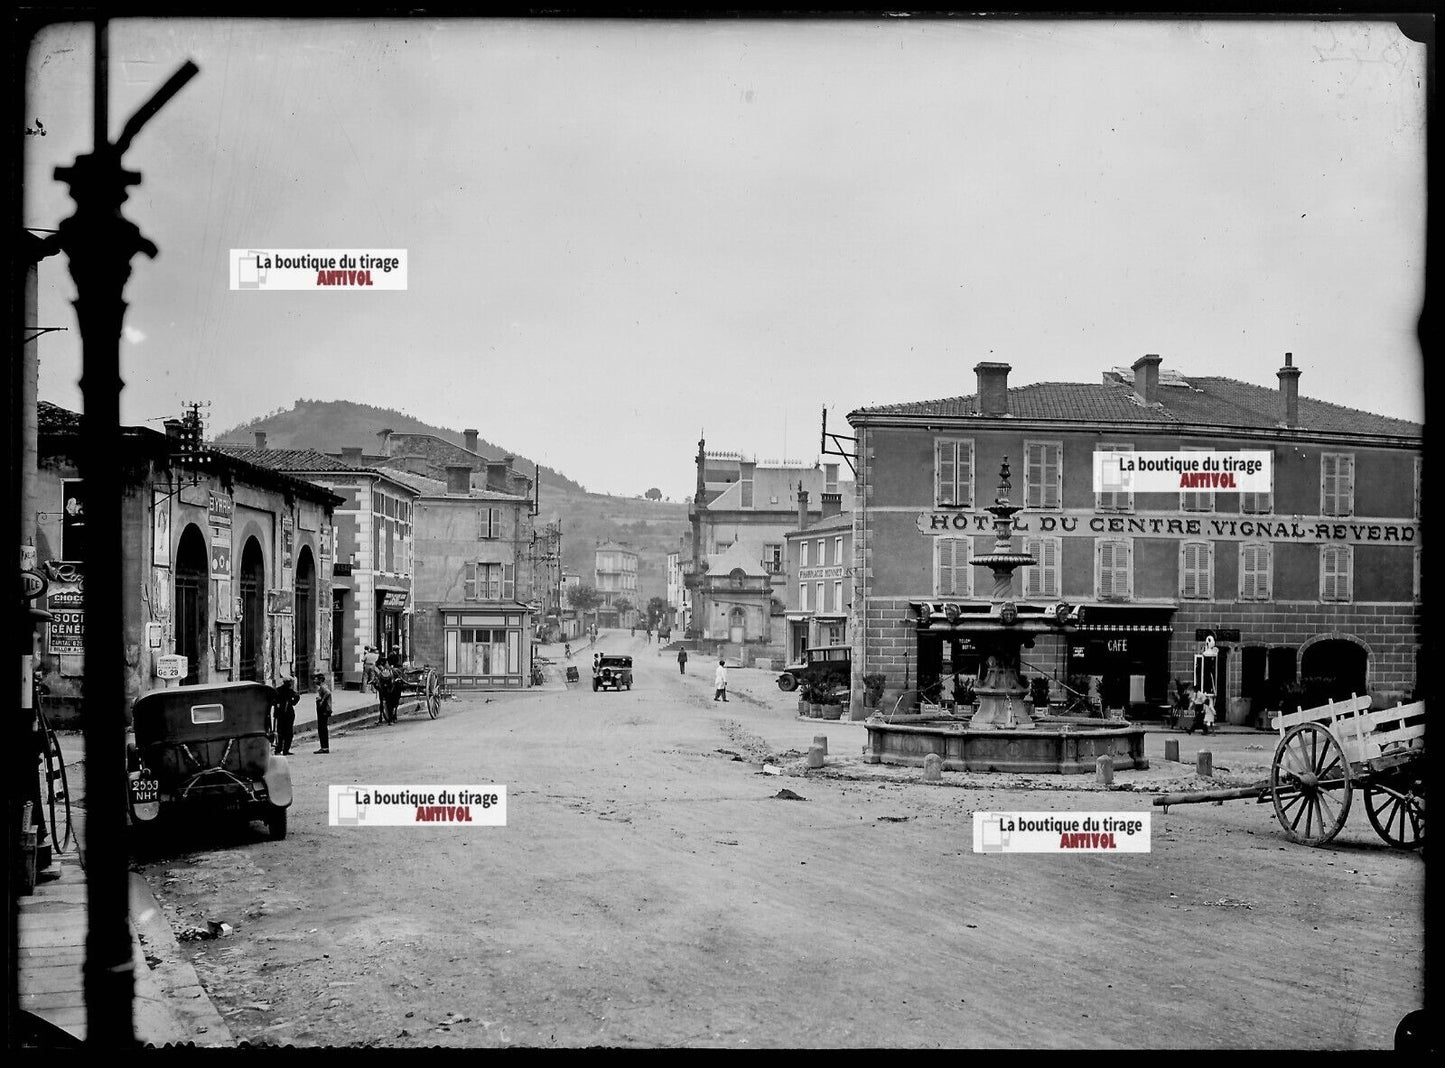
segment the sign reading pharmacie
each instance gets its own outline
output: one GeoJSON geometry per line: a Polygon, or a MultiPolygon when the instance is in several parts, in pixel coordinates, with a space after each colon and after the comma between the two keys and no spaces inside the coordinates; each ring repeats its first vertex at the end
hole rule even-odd
{"type": "MultiPolygon", "coordinates": [[[[1402,520],[1319,517],[1225,516],[1154,512],[1123,514],[1073,510],[1056,513],[1016,515],[1014,530],[1019,535],[1054,535],[1088,537],[1115,535],[1168,538],[1207,538],[1309,543],[1355,543],[1416,544],[1419,540],[1419,522],[1402,520]]],[[[949,511],[926,511],[918,514],[916,523],[920,533],[929,536],[994,533],[994,516],[985,512],[949,511]]]]}
{"type": "Polygon", "coordinates": [[[836,579],[845,577],[849,570],[845,565],[831,565],[827,566],[802,567],[797,570],[797,577],[799,581],[830,579],[836,579]]]}

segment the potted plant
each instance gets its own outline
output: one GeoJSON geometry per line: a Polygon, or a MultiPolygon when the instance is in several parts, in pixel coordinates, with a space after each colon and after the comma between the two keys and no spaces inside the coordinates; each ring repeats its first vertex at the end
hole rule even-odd
{"type": "Polygon", "coordinates": [[[862,679],[863,687],[863,702],[868,708],[877,709],[880,703],[886,683],[886,675],[882,673],[865,674],[862,679]]]}
{"type": "Polygon", "coordinates": [[[840,687],[834,682],[825,685],[819,701],[819,713],[822,719],[837,720],[841,719],[844,703],[847,699],[848,693],[847,687],[840,687]]]}
{"type": "Polygon", "coordinates": [[[829,693],[832,683],[831,673],[816,664],[805,671],[800,681],[800,693],[807,706],[806,715],[814,717],[820,715],[820,708],[829,693]]]}

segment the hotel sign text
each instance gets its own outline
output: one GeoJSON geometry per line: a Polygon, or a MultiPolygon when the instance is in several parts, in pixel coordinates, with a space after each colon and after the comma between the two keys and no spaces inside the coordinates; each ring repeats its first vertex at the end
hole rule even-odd
{"type": "MultiPolygon", "coordinates": [[[[1087,512],[1021,515],[1015,519],[1014,533],[1021,536],[1040,535],[1095,536],[1116,534],[1124,536],[1269,540],[1311,543],[1371,543],[1416,544],[1419,539],[1419,522],[1408,521],[1318,517],[1183,516],[1177,513],[1102,514],[1087,512]]],[[[923,535],[993,534],[994,517],[987,513],[949,512],[921,512],[917,518],[917,527],[923,535]]]]}

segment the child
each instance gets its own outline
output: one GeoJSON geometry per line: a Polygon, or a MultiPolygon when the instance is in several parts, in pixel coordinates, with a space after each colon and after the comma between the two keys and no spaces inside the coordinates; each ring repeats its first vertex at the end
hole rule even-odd
{"type": "Polygon", "coordinates": [[[316,698],[317,728],[320,747],[315,753],[319,755],[329,753],[328,725],[332,712],[332,693],[324,672],[316,672],[315,679],[317,694],[316,698]]]}
{"type": "Polygon", "coordinates": [[[1204,698],[1203,713],[1203,734],[1207,735],[1210,734],[1215,722],[1215,708],[1212,695],[1206,694],[1204,698]]]}

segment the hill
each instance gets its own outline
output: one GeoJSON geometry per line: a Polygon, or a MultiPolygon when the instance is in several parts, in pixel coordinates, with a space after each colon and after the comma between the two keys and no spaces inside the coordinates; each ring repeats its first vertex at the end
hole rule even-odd
{"type": "MultiPolygon", "coordinates": [[[[540,506],[537,524],[561,520],[564,570],[581,575],[585,584],[594,582],[594,546],[611,540],[639,553],[639,607],[644,607],[651,596],[666,596],[666,554],[677,549],[690,534],[686,502],[665,502],[593,493],[555,469],[543,465],[541,469],[540,506]]],[[[461,431],[433,426],[399,411],[352,402],[298,399],[291,409],[270,413],[214,435],[217,442],[252,445],[256,431],[264,432],[271,448],[310,448],[335,454],[345,447],[359,447],[368,454],[377,451],[379,430],[431,434],[463,446],[465,442],[461,431]]],[[[477,452],[488,457],[514,456],[519,471],[530,475],[534,465],[530,458],[479,437],[477,452]]]]}

